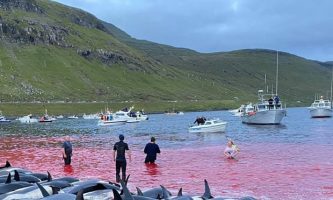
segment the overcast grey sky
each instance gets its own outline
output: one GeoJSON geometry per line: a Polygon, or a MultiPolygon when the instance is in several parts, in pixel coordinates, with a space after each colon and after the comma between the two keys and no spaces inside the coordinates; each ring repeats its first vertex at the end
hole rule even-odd
{"type": "Polygon", "coordinates": [[[129,34],[133,37],[169,45],[188,48],[201,52],[209,52],[226,51],[249,48],[259,48],[272,49],[289,52],[310,59],[325,61],[333,61],[333,0],[209,0],[55,0],[61,3],[86,10],[101,19],[115,25],[129,34]]]}

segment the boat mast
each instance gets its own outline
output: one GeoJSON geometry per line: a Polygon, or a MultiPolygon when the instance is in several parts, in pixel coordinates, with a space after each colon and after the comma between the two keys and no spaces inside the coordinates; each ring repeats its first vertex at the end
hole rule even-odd
{"type": "Polygon", "coordinates": [[[332,70],[331,83],[331,100],[330,98],[331,104],[331,110],[332,108],[332,91],[333,77],[333,68],[332,66],[332,70]]]}
{"type": "Polygon", "coordinates": [[[277,65],[276,68],[276,96],[278,93],[278,51],[277,49],[276,60],[277,65]]]}
{"type": "Polygon", "coordinates": [[[267,95],[268,93],[268,88],[267,81],[267,77],[265,73],[265,87],[267,95]]]}

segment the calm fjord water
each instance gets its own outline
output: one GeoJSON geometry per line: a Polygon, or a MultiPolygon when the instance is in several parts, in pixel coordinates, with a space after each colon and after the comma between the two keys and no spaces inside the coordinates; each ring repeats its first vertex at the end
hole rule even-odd
{"type": "Polygon", "coordinates": [[[0,125],[0,162],[4,163],[7,159],[15,166],[26,168],[32,171],[44,172],[49,171],[56,177],[69,175],[81,178],[90,178],[95,177],[115,181],[115,165],[111,158],[113,145],[118,139],[118,134],[123,133],[132,150],[133,159],[128,165],[128,174],[131,174],[130,186],[133,190],[136,185],[143,189],[163,185],[175,191],[182,186],[185,192],[199,195],[203,193],[203,180],[208,179],[213,195],[220,196],[238,197],[248,195],[254,196],[260,199],[333,199],[333,118],[311,119],[306,108],[290,108],[281,125],[275,126],[254,126],[242,124],[238,118],[225,111],[184,113],[185,115],[170,116],[161,114],[151,115],[149,120],[136,124],[130,124],[114,127],[97,127],[97,120],[60,120],[46,124],[22,124],[15,122],[0,125]],[[188,125],[193,123],[197,116],[205,116],[209,118],[219,118],[228,122],[226,133],[191,134],[187,132],[188,125]],[[144,157],[142,151],[151,136],[155,136],[162,152],[155,166],[147,166],[143,163],[144,157]],[[64,167],[61,157],[61,145],[65,134],[70,134],[73,140],[74,154],[71,167],[64,167]],[[236,141],[241,150],[237,161],[225,159],[222,154],[228,137],[236,141]]]}

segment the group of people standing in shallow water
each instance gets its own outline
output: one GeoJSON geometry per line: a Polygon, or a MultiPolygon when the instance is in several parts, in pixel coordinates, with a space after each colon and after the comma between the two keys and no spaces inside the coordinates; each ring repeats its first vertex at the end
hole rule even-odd
{"type": "MultiPolygon", "coordinates": [[[[124,135],[120,134],[119,137],[119,141],[114,144],[112,157],[115,163],[116,167],[116,182],[120,182],[120,179],[125,180],[126,178],[126,170],[127,166],[126,153],[130,162],[131,160],[131,152],[128,145],[124,140],[125,139],[124,135]],[[122,176],[120,176],[120,171],[122,172],[122,176]]],[[[144,163],[154,163],[157,158],[157,154],[161,153],[159,146],[155,143],[156,141],[155,137],[151,137],[150,142],[146,144],[145,149],[144,147],[144,152],[146,156],[144,163]]],[[[72,145],[70,141],[70,137],[66,135],[65,141],[63,144],[63,149],[62,154],[65,165],[71,165],[72,149],[72,145]]],[[[228,140],[227,146],[225,148],[224,152],[224,156],[230,159],[234,159],[239,152],[239,148],[236,146],[232,140],[228,140]]]]}
{"type": "MultiPolygon", "coordinates": [[[[113,151],[112,159],[114,160],[116,167],[116,182],[120,182],[120,179],[125,180],[126,178],[126,172],[127,164],[126,153],[130,162],[131,160],[131,152],[128,145],[124,140],[125,139],[124,135],[120,134],[119,137],[119,141],[114,144],[113,151]],[[122,176],[120,178],[120,171],[122,172],[122,176]]],[[[145,149],[144,147],[144,152],[146,156],[144,163],[149,164],[155,163],[155,161],[157,158],[157,154],[161,153],[159,146],[155,143],[156,141],[155,137],[151,137],[150,142],[146,144],[145,149]]],[[[71,144],[69,136],[66,136],[65,141],[62,146],[63,148],[62,154],[65,165],[70,165],[71,163],[72,151],[72,144],[71,144]]]]}
{"type": "MultiPolygon", "coordinates": [[[[120,134],[122,135],[119,135],[119,141],[115,143],[114,147],[113,148],[113,158],[116,164],[116,182],[120,182],[120,169],[122,172],[122,180],[126,180],[126,167],[127,163],[125,154],[128,152],[128,156],[130,161],[131,161],[131,152],[129,149],[128,144],[124,142],[124,135],[120,134]]],[[[151,139],[150,143],[147,143],[144,149],[144,153],[146,154],[145,163],[155,163],[155,161],[157,157],[157,153],[161,153],[159,146],[154,142],[156,141],[155,137],[151,137],[151,139]]]]}

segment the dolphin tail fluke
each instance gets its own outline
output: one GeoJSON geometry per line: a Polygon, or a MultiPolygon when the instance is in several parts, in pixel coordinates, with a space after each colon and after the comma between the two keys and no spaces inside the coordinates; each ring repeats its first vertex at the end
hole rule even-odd
{"type": "Polygon", "coordinates": [[[20,181],[20,176],[17,170],[14,170],[14,180],[16,181],[20,181]]]}
{"type": "Polygon", "coordinates": [[[210,188],[208,183],[206,179],[204,180],[205,182],[205,191],[202,197],[204,199],[210,199],[214,197],[211,195],[211,193],[210,188]]]}
{"type": "Polygon", "coordinates": [[[11,165],[9,161],[7,159],[5,166],[6,168],[11,167],[11,165]]]}
{"type": "Polygon", "coordinates": [[[140,196],[144,196],[143,193],[140,188],[136,187],[137,191],[137,195],[140,196]]]}
{"type": "Polygon", "coordinates": [[[160,186],[162,189],[163,199],[170,199],[170,195],[168,191],[164,186],[160,185],[160,186]]]}
{"type": "Polygon", "coordinates": [[[41,192],[44,198],[45,197],[50,196],[50,194],[46,191],[44,187],[38,183],[36,183],[41,192]]]}
{"type": "Polygon", "coordinates": [[[121,196],[120,195],[117,190],[113,189],[112,188],[114,198],[112,199],[117,200],[122,200],[121,196]]]}
{"type": "Polygon", "coordinates": [[[177,195],[178,197],[183,196],[182,193],[182,188],[180,188],[178,194],[177,195]]]}
{"type": "Polygon", "coordinates": [[[49,172],[48,170],[47,172],[48,176],[47,181],[48,182],[52,181],[52,177],[50,173],[49,172]]]}
{"type": "Polygon", "coordinates": [[[126,185],[124,181],[122,180],[120,181],[124,195],[124,200],[134,200],[134,199],[126,185]]]}
{"type": "Polygon", "coordinates": [[[7,179],[5,183],[6,184],[10,184],[11,182],[11,174],[10,171],[7,177],[7,179]]]}

